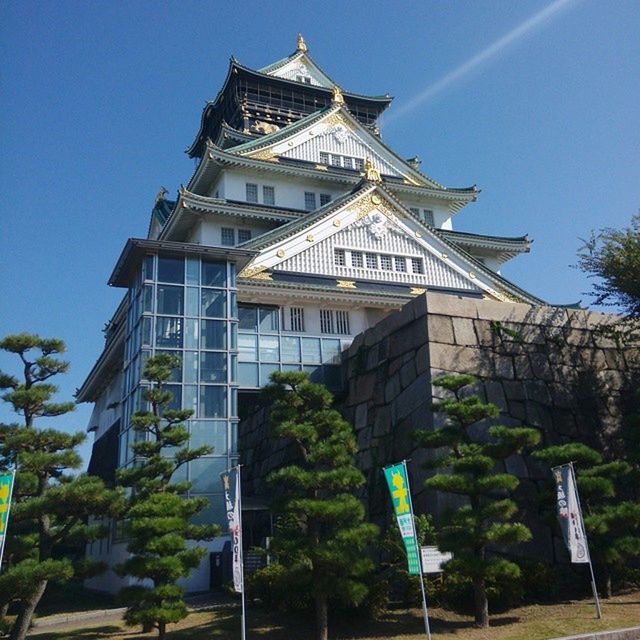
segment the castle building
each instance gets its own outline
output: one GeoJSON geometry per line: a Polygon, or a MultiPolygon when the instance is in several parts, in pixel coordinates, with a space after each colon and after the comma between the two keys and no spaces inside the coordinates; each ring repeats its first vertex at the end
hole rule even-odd
{"type": "MultiPolygon", "coordinates": [[[[301,370],[332,388],[341,387],[341,354],[355,336],[427,290],[462,296],[539,305],[543,302],[499,275],[502,263],[530,250],[530,240],[526,237],[499,237],[454,231],[454,216],[479,196],[477,187],[446,187],[421,171],[419,158],[402,159],[381,140],[378,117],[391,104],[391,96],[364,96],[341,89],[312,59],[301,35],[292,55],[259,70],[248,69],[232,58],[221,92],[203,110],[200,128],[187,152],[198,165],[173,202],[161,189],[152,211],[147,237],[128,239],[110,277],[108,285],[124,289],[124,297],[107,326],[105,347],[77,394],[77,401],[95,403],[88,429],[95,437],[89,471],[114,482],[116,469],[134,465],[130,444],[136,439],[130,417],[144,406],[143,394],[148,385],[142,375],[144,359],[165,350],[179,356],[182,363],[168,386],[175,406],[194,411],[188,423],[192,446],[213,445],[214,453],[183,466],[181,475],[192,483],[191,494],[209,497],[209,507],[198,516],[198,522],[224,522],[219,473],[238,461],[238,424],[273,371],[301,370]]],[[[125,556],[125,543],[116,525],[109,538],[91,546],[90,553],[114,564],[125,556]]],[[[191,590],[207,589],[209,570],[204,566],[186,585],[191,590]]],[[[113,592],[120,585],[112,573],[93,580],[93,587],[113,592]]]]}

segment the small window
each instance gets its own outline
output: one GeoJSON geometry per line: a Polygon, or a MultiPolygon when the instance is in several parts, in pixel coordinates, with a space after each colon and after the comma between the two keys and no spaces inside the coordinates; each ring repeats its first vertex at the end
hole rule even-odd
{"type": "Polygon", "coordinates": [[[331,158],[331,164],[334,166],[341,167],[342,165],[342,157],[338,155],[332,153],[331,158]]]}
{"type": "Polygon", "coordinates": [[[258,185],[254,183],[246,183],[246,202],[258,203],[258,185]]]}
{"type": "Polygon", "coordinates": [[[343,160],[343,165],[345,168],[352,169],[353,167],[353,159],[349,157],[344,157],[343,160]]]}
{"type": "Polygon", "coordinates": [[[349,316],[348,311],[339,310],[335,312],[336,322],[336,333],[344,335],[348,335],[350,333],[349,322],[349,316]]]}
{"type": "Polygon", "coordinates": [[[363,160],[359,158],[353,158],[355,169],[359,171],[363,169],[364,163],[363,165],[363,160]]]}
{"type": "Polygon", "coordinates": [[[431,226],[434,226],[434,214],[433,210],[428,209],[424,209],[423,212],[423,221],[427,224],[431,226]]]}
{"type": "Polygon", "coordinates": [[[321,193],[320,196],[320,206],[323,206],[329,203],[332,199],[332,198],[331,194],[325,194],[321,193]]]}
{"type": "Polygon", "coordinates": [[[322,309],[320,311],[320,317],[321,333],[328,334],[335,333],[334,328],[334,313],[332,310],[322,309]]]}
{"type": "Polygon", "coordinates": [[[304,196],[305,202],[305,210],[312,211],[316,209],[316,194],[313,192],[305,192],[304,196]]]}
{"type": "Polygon", "coordinates": [[[221,228],[221,244],[224,246],[235,246],[235,230],[232,228],[221,228]]]}
{"type": "Polygon", "coordinates": [[[392,261],[391,256],[385,255],[381,255],[380,258],[380,268],[383,270],[387,270],[391,271],[392,269],[392,261]]]}
{"type": "Polygon", "coordinates": [[[351,254],[351,263],[353,267],[363,267],[363,253],[358,251],[352,251],[351,254]]]}
{"type": "Polygon", "coordinates": [[[269,205],[275,205],[275,190],[273,186],[263,186],[263,203],[269,205]]]}
{"type": "Polygon", "coordinates": [[[399,272],[405,272],[407,271],[407,267],[405,258],[396,256],[395,259],[395,270],[399,272]]]}
{"type": "Polygon", "coordinates": [[[424,274],[424,269],[423,262],[421,258],[411,258],[412,270],[413,273],[418,274],[424,274]]]}
{"type": "Polygon", "coordinates": [[[320,160],[320,163],[327,164],[329,164],[329,154],[325,152],[320,152],[319,156],[320,160]]]}
{"type": "Polygon", "coordinates": [[[334,252],[334,261],[335,265],[340,266],[346,266],[346,255],[344,250],[342,249],[335,249],[334,252]]]}
{"type": "Polygon", "coordinates": [[[252,234],[251,230],[249,229],[238,229],[238,244],[239,244],[250,241],[251,240],[252,234]]]}
{"type": "Polygon", "coordinates": [[[290,330],[298,332],[304,332],[304,309],[300,307],[292,307],[289,309],[290,315],[290,330]]]}
{"type": "Polygon", "coordinates": [[[367,253],[366,256],[366,264],[367,268],[372,269],[376,269],[378,268],[378,264],[377,255],[373,253],[367,253]]]}

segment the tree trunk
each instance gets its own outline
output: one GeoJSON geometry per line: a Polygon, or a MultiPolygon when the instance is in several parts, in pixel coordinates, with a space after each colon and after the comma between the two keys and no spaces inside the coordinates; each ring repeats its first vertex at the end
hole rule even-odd
{"type": "Polygon", "coordinates": [[[158,640],[165,640],[166,634],[166,623],[164,622],[159,622],[158,625],[158,629],[159,633],[158,636],[158,640]]]}
{"type": "Polygon", "coordinates": [[[45,580],[38,583],[38,584],[30,599],[21,607],[10,633],[9,640],[24,640],[28,632],[34,612],[46,588],[48,581],[45,580]]]}
{"type": "Polygon", "coordinates": [[[604,581],[603,598],[608,599],[612,597],[612,577],[608,567],[605,567],[603,571],[604,577],[604,581]]]}
{"type": "Polygon", "coordinates": [[[475,610],[475,626],[481,628],[488,628],[489,626],[488,602],[484,578],[474,578],[473,581],[474,594],[475,610]]]}
{"type": "Polygon", "coordinates": [[[328,640],[328,621],[327,598],[323,595],[316,595],[315,599],[316,619],[316,640],[328,640]]]}

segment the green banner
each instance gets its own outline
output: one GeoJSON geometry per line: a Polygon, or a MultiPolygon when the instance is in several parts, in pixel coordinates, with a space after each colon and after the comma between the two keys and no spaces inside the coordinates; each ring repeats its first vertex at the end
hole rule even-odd
{"type": "Polygon", "coordinates": [[[0,562],[1,564],[3,554],[9,515],[14,478],[14,473],[11,472],[0,475],[0,562]]]}
{"type": "Polygon", "coordinates": [[[407,555],[408,571],[410,575],[420,575],[420,565],[419,552],[416,539],[409,486],[405,462],[384,469],[385,475],[394,506],[394,510],[407,555]]]}

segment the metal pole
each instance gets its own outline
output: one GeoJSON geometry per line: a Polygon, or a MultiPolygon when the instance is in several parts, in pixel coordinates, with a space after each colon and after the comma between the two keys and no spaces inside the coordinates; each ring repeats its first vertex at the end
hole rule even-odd
{"type": "Polygon", "coordinates": [[[407,490],[409,499],[409,503],[412,520],[413,529],[416,548],[418,554],[419,574],[421,588],[423,612],[426,636],[428,640],[431,640],[431,635],[429,622],[425,588],[424,583],[421,550],[418,538],[414,515],[410,488],[408,471],[405,459],[402,462],[407,480],[407,490]]]}
{"type": "Polygon", "coordinates": [[[243,536],[242,513],[241,488],[241,465],[237,464],[237,475],[238,493],[237,500],[238,504],[239,540],[239,550],[241,574],[241,601],[242,605],[241,624],[241,639],[246,640],[246,620],[245,597],[244,569],[243,548],[243,536]]]}
{"type": "Polygon", "coordinates": [[[3,533],[2,542],[0,549],[0,573],[2,569],[2,562],[4,551],[5,544],[7,536],[7,531],[9,523],[10,512],[12,497],[13,489],[14,489],[17,466],[11,473],[12,473],[11,487],[8,495],[7,512],[6,511],[5,528],[3,533]]]}
{"type": "Polygon", "coordinates": [[[569,462],[577,501],[578,510],[580,517],[582,531],[585,543],[585,546],[587,550],[588,562],[590,570],[592,589],[595,601],[597,619],[601,619],[602,615],[600,603],[597,591],[594,573],[590,553],[582,512],[577,483],[574,469],[573,462],[569,462]]]}

